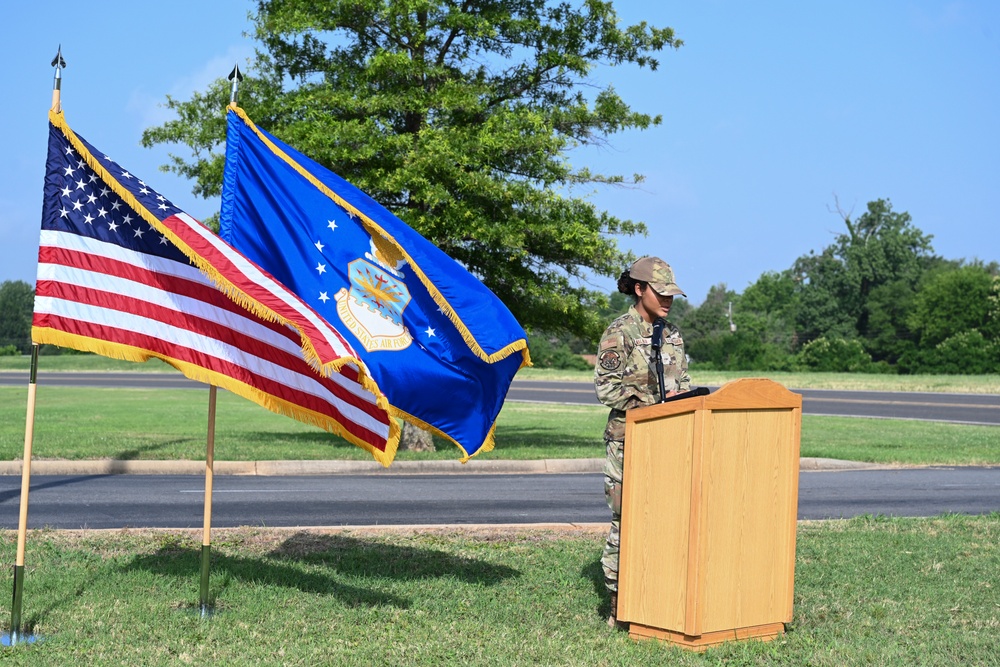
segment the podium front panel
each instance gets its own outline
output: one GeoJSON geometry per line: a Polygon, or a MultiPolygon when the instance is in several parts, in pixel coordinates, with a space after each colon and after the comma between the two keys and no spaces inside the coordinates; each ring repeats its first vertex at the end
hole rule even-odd
{"type": "Polygon", "coordinates": [[[798,450],[793,421],[786,410],[757,410],[753,411],[712,411],[710,444],[705,448],[701,495],[702,546],[699,578],[701,593],[700,625],[703,632],[746,627],[791,620],[792,578],[788,573],[794,569],[794,544],[797,494],[798,450]]]}
{"type": "Polygon", "coordinates": [[[618,612],[620,620],[644,619],[651,625],[664,628],[683,627],[687,610],[688,534],[691,527],[692,477],[691,444],[696,432],[696,416],[694,412],[677,416],[667,422],[639,422],[631,425],[629,443],[626,447],[623,487],[618,612]],[[631,594],[641,589],[642,595],[631,594]]]}

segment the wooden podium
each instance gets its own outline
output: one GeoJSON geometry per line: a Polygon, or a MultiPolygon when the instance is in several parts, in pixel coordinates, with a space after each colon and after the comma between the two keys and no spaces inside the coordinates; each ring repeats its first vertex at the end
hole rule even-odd
{"type": "Polygon", "coordinates": [[[699,651],[724,641],[754,638],[767,641],[781,633],[792,617],[802,397],[767,379],[745,379],[728,383],[712,394],[627,411],[622,506],[618,620],[629,623],[632,638],[656,638],[699,651]]]}

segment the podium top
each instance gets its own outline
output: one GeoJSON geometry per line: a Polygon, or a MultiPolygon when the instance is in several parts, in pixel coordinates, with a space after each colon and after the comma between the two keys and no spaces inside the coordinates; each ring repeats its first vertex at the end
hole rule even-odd
{"type": "Polygon", "coordinates": [[[711,394],[666,403],[656,404],[626,411],[626,423],[641,421],[702,410],[745,410],[768,409],[801,409],[803,396],[790,391],[774,381],[764,378],[744,378],[727,383],[711,394]]]}

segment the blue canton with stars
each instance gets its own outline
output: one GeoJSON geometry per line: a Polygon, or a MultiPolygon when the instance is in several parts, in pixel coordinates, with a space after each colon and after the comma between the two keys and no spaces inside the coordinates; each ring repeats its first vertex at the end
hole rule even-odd
{"type": "Polygon", "coordinates": [[[181,211],[171,202],[77,135],[78,139],[114,180],[113,184],[105,181],[95,172],[59,129],[50,124],[48,171],[45,178],[42,229],[69,232],[116,244],[134,250],[188,264],[188,258],[113,191],[112,185],[120,187],[129,192],[147,211],[160,221],[181,211]]]}

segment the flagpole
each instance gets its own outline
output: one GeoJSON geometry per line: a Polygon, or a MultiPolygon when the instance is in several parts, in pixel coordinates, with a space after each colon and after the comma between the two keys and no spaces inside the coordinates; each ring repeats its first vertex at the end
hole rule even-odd
{"type": "MultiPolygon", "coordinates": [[[[206,467],[203,533],[201,556],[200,605],[200,617],[205,618],[211,615],[211,608],[209,598],[211,537],[211,523],[212,493],[214,477],[214,447],[216,412],[217,387],[211,384],[209,395],[208,426],[206,450],[206,467]]],[[[231,103],[235,104],[238,84],[243,78],[237,64],[228,78],[232,81],[231,98],[231,103]]]]}
{"type": "Polygon", "coordinates": [[[28,498],[30,486],[30,472],[32,451],[38,353],[38,345],[34,344],[32,348],[28,392],[23,456],[19,524],[16,556],[14,572],[13,597],[11,611],[11,623],[9,637],[9,645],[14,646],[21,640],[34,641],[33,636],[24,637],[20,631],[22,610],[23,585],[28,508],[28,498]]]}
{"type": "MultiPolygon", "coordinates": [[[[36,638],[32,634],[24,635],[20,631],[22,611],[24,571],[31,464],[37,380],[38,344],[33,344],[31,354],[23,454],[21,490],[17,547],[15,560],[10,632],[9,636],[4,636],[3,644],[13,646],[20,641],[34,642],[36,638]]],[[[55,68],[51,109],[55,114],[61,112],[61,70],[67,65],[58,46],[57,53],[50,64],[55,68]]]]}
{"type": "Polygon", "coordinates": [[[209,584],[211,540],[211,514],[214,471],[214,449],[217,389],[216,385],[211,385],[209,392],[208,423],[206,453],[206,468],[203,533],[201,556],[200,613],[202,618],[208,617],[211,613],[209,601],[209,584]]]}

